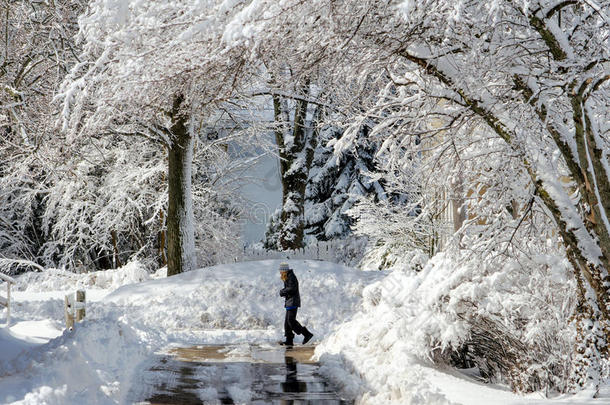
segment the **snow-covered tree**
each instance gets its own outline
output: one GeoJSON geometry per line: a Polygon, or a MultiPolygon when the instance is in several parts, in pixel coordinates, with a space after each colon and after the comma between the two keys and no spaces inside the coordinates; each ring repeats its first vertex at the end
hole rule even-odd
{"type": "Polygon", "coordinates": [[[183,1],[170,2],[161,0],[144,2],[123,0],[103,1],[92,1],[86,14],[81,17],[79,38],[83,41],[83,51],[80,57],[81,62],[73,68],[65,80],[60,98],[63,103],[63,128],[69,141],[82,142],[85,137],[94,134],[114,134],[143,137],[166,148],[168,156],[167,182],[168,186],[167,241],[169,275],[192,269],[195,265],[195,243],[191,183],[194,140],[199,128],[206,126],[206,122],[224,101],[236,95],[245,72],[242,50],[227,45],[222,36],[232,32],[225,26],[228,20],[237,10],[232,2],[210,0],[194,3],[183,1]]]}
{"type": "MultiPolygon", "coordinates": [[[[376,80],[386,77],[387,86],[368,100],[368,107],[362,116],[379,118],[379,125],[371,133],[391,132],[396,144],[413,135],[447,140],[434,142],[450,151],[456,134],[479,126],[482,133],[493,136],[474,161],[485,168],[490,155],[513,164],[506,173],[519,173],[520,185],[530,195],[504,192],[501,199],[489,203],[514,214],[527,219],[532,204],[542,207],[565,247],[578,288],[578,303],[574,317],[578,335],[574,353],[573,383],[598,385],[600,371],[607,370],[610,335],[610,286],[608,272],[610,264],[610,178],[608,174],[609,68],[610,1],[495,1],[491,2],[434,0],[418,1],[292,1],[274,5],[262,0],[254,2],[261,14],[250,13],[251,33],[263,33],[258,40],[251,34],[244,37],[260,48],[275,46],[272,36],[279,34],[283,41],[293,39],[293,53],[302,59],[305,66],[328,55],[339,56],[332,63],[349,65],[354,77],[376,80]],[[301,29],[277,28],[277,21],[265,25],[263,8],[283,22],[283,27],[292,27],[302,21],[301,29]],[[436,119],[442,124],[431,128],[430,121],[436,119]]],[[[477,170],[480,179],[465,184],[456,200],[478,201],[497,182],[486,183],[485,170],[477,170]]],[[[335,149],[340,154],[351,150],[359,125],[346,132],[335,149]]],[[[511,235],[504,227],[483,226],[492,223],[482,219],[482,229],[511,235]]],[[[491,177],[499,179],[496,170],[507,166],[492,164],[488,166],[491,177]]],[[[489,253],[498,250],[496,238],[485,244],[489,253]]]]}
{"type": "MultiPolygon", "coordinates": [[[[396,78],[407,89],[403,95],[425,97],[424,111],[440,111],[438,99],[446,102],[441,108],[452,120],[448,133],[456,133],[462,121],[479,123],[505,143],[504,156],[517,155],[522,172],[527,174],[534,199],[543,205],[555,222],[578,280],[580,300],[576,315],[580,339],[577,350],[579,354],[575,377],[580,384],[597,383],[600,371],[608,360],[605,354],[610,335],[610,293],[606,284],[610,253],[609,225],[606,212],[610,203],[605,134],[608,120],[608,56],[607,37],[610,31],[606,14],[610,4],[597,5],[589,2],[543,2],[518,4],[509,1],[492,3],[431,1],[424,3],[404,3],[399,19],[400,29],[393,34],[375,36],[377,41],[408,67],[396,78]]],[[[395,114],[388,121],[405,129],[409,127],[409,115],[395,114]]]]}
{"type": "Polygon", "coordinates": [[[56,164],[62,160],[61,146],[52,122],[54,111],[49,104],[66,72],[75,61],[78,52],[72,36],[77,32],[77,16],[85,9],[86,1],[57,1],[49,2],[18,0],[19,1],[0,1],[0,162],[0,256],[9,259],[37,260],[45,240],[42,224],[44,201],[56,164]]]}
{"type": "Polygon", "coordinates": [[[276,110],[276,139],[280,161],[280,174],[282,178],[283,198],[282,206],[270,221],[266,235],[265,247],[277,249],[298,249],[307,243],[345,237],[351,234],[352,219],[348,216],[347,212],[359,198],[369,197],[376,201],[385,197],[385,192],[379,181],[371,178],[371,173],[376,169],[373,162],[375,150],[379,145],[367,138],[367,127],[362,128],[361,137],[356,149],[338,158],[334,154],[332,144],[342,136],[342,130],[325,113],[326,108],[322,96],[310,101],[304,96],[295,102],[276,94],[273,99],[276,110]],[[303,133],[300,138],[295,138],[295,124],[287,110],[291,107],[295,109],[295,118],[302,114],[307,117],[300,126],[303,126],[303,133]],[[308,104],[314,104],[314,108],[307,109],[308,104]]]}
{"type": "Polygon", "coordinates": [[[5,139],[29,148],[41,143],[48,131],[50,110],[49,104],[60,81],[75,60],[77,51],[72,38],[77,28],[77,17],[86,5],[84,1],[62,1],[46,2],[27,0],[7,1],[0,2],[1,23],[0,28],[1,45],[0,58],[0,125],[5,139]]]}
{"type": "Polygon", "coordinates": [[[428,156],[422,156],[422,152],[425,148],[419,142],[417,137],[409,137],[409,144],[396,145],[389,148],[387,137],[382,149],[378,150],[374,162],[378,168],[376,172],[370,174],[383,183],[386,191],[385,198],[375,199],[367,198],[358,200],[348,213],[353,219],[354,234],[365,236],[369,239],[369,247],[362,263],[365,267],[382,269],[399,267],[404,268],[414,267],[413,259],[417,256],[425,262],[427,258],[431,257],[438,251],[442,236],[449,233],[443,215],[447,207],[446,195],[442,193],[444,184],[439,184],[437,174],[427,170],[428,156]]]}
{"type": "MultiPolygon", "coordinates": [[[[579,340],[576,348],[574,381],[581,385],[599,382],[599,372],[607,367],[606,347],[610,337],[610,294],[607,285],[610,245],[607,211],[610,203],[606,134],[608,118],[608,53],[607,38],[610,31],[607,15],[610,3],[573,2],[497,3],[428,1],[419,3],[404,2],[398,14],[385,12],[385,16],[397,27],[380,35],[372,33],[370,44],[395,63],[391,79],[400,86],[400,96],[385,98],[390,103],[411,101],[407,107],[387,116],[385,127],[394,127],[397,138],[403,133],[430,130],[422,125],[422,115],[446,115],[445,133],[454,136],[468,124],[482,126],[497,139],[487,149],[502,141],[501,156],[513,158],[516,165],[509,172],[519,171],[527,176],[522,186],[530,189],[533,200],[544,207],[556,226],[574,271],[579,289],[579,302],[575,314],[579,340]]],[[[509,195],[497,202],[508,207],[514,196],[509,195]]],[[[483,150],[481,164],[485,164],[490,152],[483,150]]],[[[379,15],[370,12],[369,17],[379,23],[379,15]]],[[[527,216],[526,204],[521,203],[522,215],[527,216]]],[[[489,193],[478,187],[480,195],[489,193]]],[[[487,185],[481,181],[472,184],[487,185]]]]}
{"type": "MultiPolygon", "coordinates": [[[[58,171],[46,193],[44,213],[41,217],[45,239],[41,260],[45,265],[69,268],[116,268],[135,258],[154,267],[166,265],[166,222],[168,201],[166,176],[167,160],[164,147],[140,138],[131,139],[116,135],[89,138],[87,145],[66,157],[66,161],[57,167],[58,171]]],[[[237,210],[239,202],[231,188],[224,185],[230,179],[226,169],[234,164],[217,140],[210,141],[197,136],[193,168],[193,209],[196,220],[194,232],[196,245],[205,264],[215,264],[230,252],[235,252],[238,235],[237,216],[226,212],[226,200],[231,202],[231,209],[237,210]]]]}
{"type": "MultiPolygon", "coordinates": [[[[367,138],[369,128],[365,123],[362,127],[356,149],[340,157],[334,156],[332,145],[341,137],[343,130],[341,123],[341,104],[337,104],[337,100],[344,101],[337,93],[346,81],[335,81],[332,69],[314,69],[302,79],[303,73],[299,68],[286,67],[286,55],[275,50],[271,55],[280,61],[278,67],[271,71],[266,93],[272,96],[274,116],[274,130],[278,153],[283,192],[282,206],[269,223],[265,244],[268,248],[297,249],[312,241],[345,237],[351,233],[351,220],[347,212],[359,197],[370,196],[376,200],[383,197],[384,189],[378,181],[370,178],[370,172],[374,170],[373,155],[380,144],[367,138]]],[[[264,51],[262,58],[270,58],[268,51],[264,51]]],[[[274,65],[267,61],[267,68],[274,65]]]]}
{"type": "Polygon", "coordinates": [[[282,189],[282,205],[280,210],[277,232],[278,247],[285,250],[302,248],[304,242],[304,206],[307,181],[312,162],[314,149],[317,143],[317,137],[318,133],[315,129],[320,106],[314,107],[313,115],[309,110],[311,87],[309,79],[306,79],[294,92],[296,100],[291,100],[274,91],[273,97],[273,103],[275,127],[275,135],[278,151],[282,189]]]}

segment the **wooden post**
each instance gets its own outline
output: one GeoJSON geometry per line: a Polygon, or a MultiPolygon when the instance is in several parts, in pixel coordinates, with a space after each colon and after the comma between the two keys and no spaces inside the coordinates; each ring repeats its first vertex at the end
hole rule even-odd
{"type": "Polygon", "coordinates": [[[75,305],[76,311],[76,322],[78,322],[82,321],[85,317],[85,290],[77,290],[76,293],[76,301],[75,305]]]}
{"type": "Polygon", "coordinates": [[[66,328],[72,330],[74,326],[73,306],[69,295],[67,295],[66,294],[64,303],[66,322],[66,328]]]}
{"type": "Polygon", "coordinates": [[[0,281],[3,281],[7,283],[7,294],[6,298],[0,296],[0,306],[6,306],[7,310],[7,316],[6,327],[10,327],[11,317],[10,307],[11,295],[11,285],[16,283],[15,279],[3,273],[0,273],[0,281]]]}

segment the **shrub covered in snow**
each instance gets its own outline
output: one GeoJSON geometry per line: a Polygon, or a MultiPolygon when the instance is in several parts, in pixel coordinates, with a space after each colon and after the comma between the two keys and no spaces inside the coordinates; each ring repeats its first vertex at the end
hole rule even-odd
{"type": "MultiPolygon", "coordinates": [[[[323,358],[341,353],[344,362],[352,367],[379,392],[400,392],[407,397],[413,377],[411,367],[404,364],[424,362],[465,367],[477,366],[481,376],[491,381],[506,381],[517,391],[548,389],[567,390],[571,364],[570,353],[574,343],[574,331],[569,322],[573,312],[575,281],[569,277],[569,263],[557,256],[542,253],[528,260],[521,257],[522,262],[506,257],[481,263],[467,262],[457,255],[441,254],[434,256],[419,273],[395,270],[382,280],[364,288],[363,311],[341,327],[318,349],[317,354],[323,358]]],[[[382,399],[372,396],[370,404],[382,399]]]]}

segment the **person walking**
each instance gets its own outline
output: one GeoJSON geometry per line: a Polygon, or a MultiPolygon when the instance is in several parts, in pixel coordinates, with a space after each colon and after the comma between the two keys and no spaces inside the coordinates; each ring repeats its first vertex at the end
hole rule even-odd
{"type": "Polygon", "coordinates": [[[288,263],[282,262],[279,268],[281,278],[284,283],[284,288],[280,290],[279,295],[285,298],[285,318],[284,327],[285,341],[279,343],[282,345],[292,346],[293,342],[294,334],[303,335],[304,337],[302,344],[306,344],[314,335],[299,323],[296,318],[297,312],[300,305],[300,297],[298,280],[292,269],[290,268],[288,263]]]}

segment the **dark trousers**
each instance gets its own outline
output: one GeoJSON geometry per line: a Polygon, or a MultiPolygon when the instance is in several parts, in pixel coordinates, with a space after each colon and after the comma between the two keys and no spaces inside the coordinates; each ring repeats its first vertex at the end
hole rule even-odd
{"type": "Polygon", "coordinates": [[[286,310],[284,327],[285,329],[285,337],[290,340],[292,340],[295,334],[300,335],[304,334],[304,328],[296,319],[297,312],[298,308],[286,310]]]}

